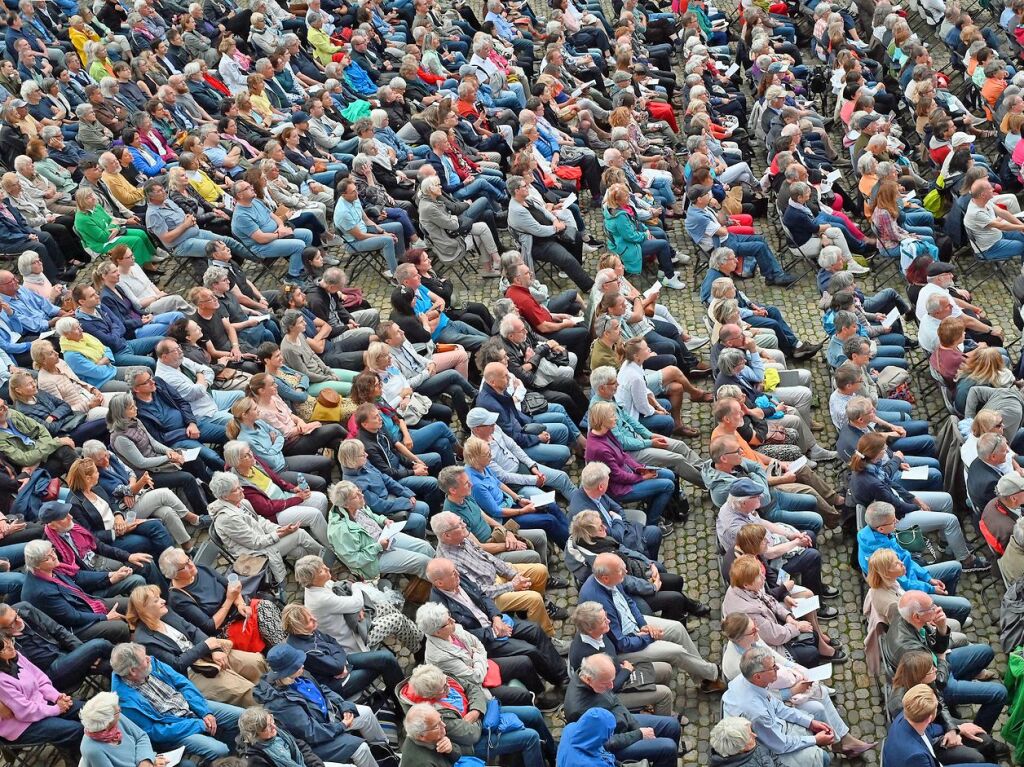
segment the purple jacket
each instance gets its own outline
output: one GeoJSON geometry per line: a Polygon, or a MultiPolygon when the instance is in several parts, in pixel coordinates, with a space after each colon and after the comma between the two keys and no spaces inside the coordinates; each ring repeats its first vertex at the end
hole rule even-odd
{"type": "Polygon", "coordinates": [[[585,456],[587,462],[598,461],[607,465],[610,471],[609,486],[608,492],[614,499],[629,492],[635,484],[641,482],[642,478],[638,472],[645,467],[624,451],[619,441],[609,430],[605,435],[601,436],[596,435],[592,432],[587,436],[585,456]]]}
{"type": "Polygon", "coordinates": [[[20,672],[18,678],[0,672],[0,701],[10,708],[14,718],[0,720],[0,737],[8,741],[16,741],[30,725],[44,719],[60,715],[60,708],[54,703],[60,695],[44,672],[19,653],[16,658],[20,672]]]}

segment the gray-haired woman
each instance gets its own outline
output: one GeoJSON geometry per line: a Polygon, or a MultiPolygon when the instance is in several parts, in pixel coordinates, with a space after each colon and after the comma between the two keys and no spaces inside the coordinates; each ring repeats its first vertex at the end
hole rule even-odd
{"type": "Polygon", "coordinates": [[[425,178],[421,184],[418,207],[420,225],[430,244],[431,251],[442,263],[455,261],[465,256],[471,248],[479,254],[479,276],[486,278],[497,278],[500,274],[500,258],[497,245],[486,223],[460,219],[451,209],[442,193],[440,178],[433,176],[425,178]]]}
{"type": "MultiPolygon", "coordinates": [[[[416,624],[426,637],[424,662],[438,667],[446,674],[461,680],[468,679],[482,686],[486,695],[495,698],[504,705],[534,705],[534,693],[544,693],[544,686],[530,659],[524,655],[489,659],[481,641],[467,631],[452,618],[447,608],[441,604],[430,602],[420,606],[416,613],[416,624]],[[526,687],[509,686],[513,679],[517,680],[526,687]]],[[[556,700],[551,695],[552,708],[561,703],[561,696],[556,700]]]]}
{"type": "Polygon", "coordinates": [[[228,472],[216,472],[210,480],[209,489],[216,499],[209,507],[213,528],[231,556],[254,555],[267,557],[270,571],[278,584],[283,585],[287,577],[287,569],[284,562],[285,557],[296,560],[308,554],[322,555],[323,547],[295,523],[279,526],[257,515],[252,506],[244,498],[244,493],[238,477],[228,472]]]}
{"type": "Polygon", "coordinates": [[[273,715],[262,706],[253,706],[244,711],[238,721],[238,725],[240,736],[237,742],[237,756],[248,760],[248,767],[281,767],[286,764],[292,767],[322,767],[323,761],[316,755],[305,741],[295,738],[285,730],[278,728],[273,715]]]}
{"type": "Polygon", "coordinates": [[[126,717],[122,717],[119,699],[115,693],[101,692],[86,701],[78,713],[85,733],[81,745],[82,762],[90,767],[106,764],[134,767],[147,763],[158,764],[155,751],[148,736],[140,727],[126,717]],[[126,754],[129,761],[123,761],[126,754]]]}
{"type": "Polygon", "coordinates": [[[193,473],[181,469],[188,465],[181,453],[155,440],[137,417],[137,407],[131,394],[119,392],[109,401],[106,421],[110,436],[110,448],[124,464],[139,475],[148,472],[153,481],[155,487],[165,487],[182,491],[190,511],[200,516],[206,507],[206,500],[193,473]]]}

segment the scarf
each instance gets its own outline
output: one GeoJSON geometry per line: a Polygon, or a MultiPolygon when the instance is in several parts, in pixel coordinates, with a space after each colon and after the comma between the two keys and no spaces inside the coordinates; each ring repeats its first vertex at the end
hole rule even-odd
{"type": "Polygon", "coordinates": [[[426,703],[454,711],[463,717],[469,710],[468,697],[463,688],[454,678],[449,676],[446,681],[448,689],[444,697],[433,699],[423,697],[414,692],[410,685],[406,684],[401,694],[413,703],[426,703]]]}
{"type": "Polygon", "coordinates": [[[103,730],[92,732],[86,731],[85,734],[88,738],[97,742],[120,745],[123,735],[118,722],[114,722],[110,726],[103,730]]]}
{"type": "Polygon", "coordinates": [[[80,569],[75,560],[79,558],[85,560],[88,554],[96,550],[96,540],[92,533],[76,523],[69,532],[72,541],[70,545],[62,534],[58,533],[48,525],[44,525],[44,534],[54,547],[60,562],[56,570],[69,577],[73,578],[80,569]]]}
{"type": "Polygon", "coordinates": [[[78,341],[74,341],[66,337],[62,337],[60,341],[61,350],[65,355],[69,352],[76,352],[81,354],[94,363],[98,362],[102,357],[106,356],[106,350],[103,344],[96,337],[84,332],[82,339],[78,341]]]}
{"type": "Polygon", "coordinates": [[[51,574],[44,573],[35,569],[34,575],[44,581],[52,583],[64,588],[74,596],[78,597],[87,603],[92,612],[98,615],[107,615],[108,609],[102,601],[87,594],[75,583],[69,579],[60,579],[51,574]]]}

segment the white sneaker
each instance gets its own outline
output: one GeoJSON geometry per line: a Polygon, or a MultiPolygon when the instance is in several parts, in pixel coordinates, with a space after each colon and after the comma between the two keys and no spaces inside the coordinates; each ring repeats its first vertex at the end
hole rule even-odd
{"type": "Polygon", "coordinates": [[[679,252],[675,252],[673,256],[672,260],[674,264],[683,265],[689,264],[691,260],[690,256],[679,252]]]}
{"type": "Polygon", "coordinates": [[[838,456],[835,451],[831,451],[821,447],[820,445],[815,445],[810,451],[807,456],[810,459],[819,462],[836,460],[838,456]]]}
{"type": "Polygon", "coordinates": [[[582,248],[584,255],[588,255],[596,252],[600,249],[588,243],[583,243],[582,248]]]}
{"type": "Polygon", "coordinates": [[[680,280],[677,276],[667,277],[662,275],[660,280],[663,285],[668,288],[677,290],[681,290],[685,288],[685,283],[680,280]]]}
{"type": "Polygon", "coordinates": [[[846,267],[846,271],[856,275],[869,273],[870,269],[857,263],[856,261],[850,260],[846,267]]]}
{"type": "Polygon", "coordinates": [[[711,341],[709,337],[691,336],[688,340],[684,342],[687,350],[694,351],[706,345],[711,341]]]}

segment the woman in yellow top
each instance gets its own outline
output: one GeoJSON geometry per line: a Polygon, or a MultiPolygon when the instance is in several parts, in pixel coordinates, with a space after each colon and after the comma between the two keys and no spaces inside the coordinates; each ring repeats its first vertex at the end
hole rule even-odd
{"type": "Polygon", "coordinates": [[[85,65],[88,60],[86,52],[86,46],[89,42],[98,43],[101,39],[97,32],[88,26],[82,16],[76,14],[69,19],[69,37],[78,54],[80,61],[85,65]]]}
{"type": "Polygon", "coordinates": [[[334,54],[342,52],[343,48],[332,43],[329,36],[323,30],[323,17],[317,13],[307,15],[307,41],[313,49],[313,54],[319,63],[325,66],[331,62],[334,54]]]}
{"type": "Polygon", "coordinates": [[[218,204],[224,195],[223,189],[216,184],[200,167],[196,156],[190,152],[184,152],[179,158],[179,167],[185,171],[190,185],[208,202],[212,204],[218,204]]]}
{"type": "MultiPolygon", "coordinates": [[[[102,179],[112,195],[126,208],[131,209],[143,203],[146,196],[141,190],[130,183],[121,172],[122,166],[118,159],[119,155],[112,152],[106,152],[99,157],[100,166],[103,171],[102,179]]],[[[120,148],[116,148],[119,153],[120,148]]]]}
{"type": "Polygon", "coordinates": [[[261,117],[265,126],[269,128],[272,123],[279,122],[284,119],[284,115],[275,109],[267,96],[265,80],[262,74],[254,73],[247,76],[247,83],[249,94],[249,98],[252,110],[261,117]]]}
{"type": "Polygon", "coordinates": [[[105,253],[118,244],[124,244],[130,248],[135,255],[136,261],[145,269],[155,254],[155,249],[144,231],[136,229],[127,229],[115,222],[102,206],[98,205],[96,196],[91,188],[80,188],[75,196],[77,209],[74,221],[74,229],[85,247],[97,253],[105,253]]]}

